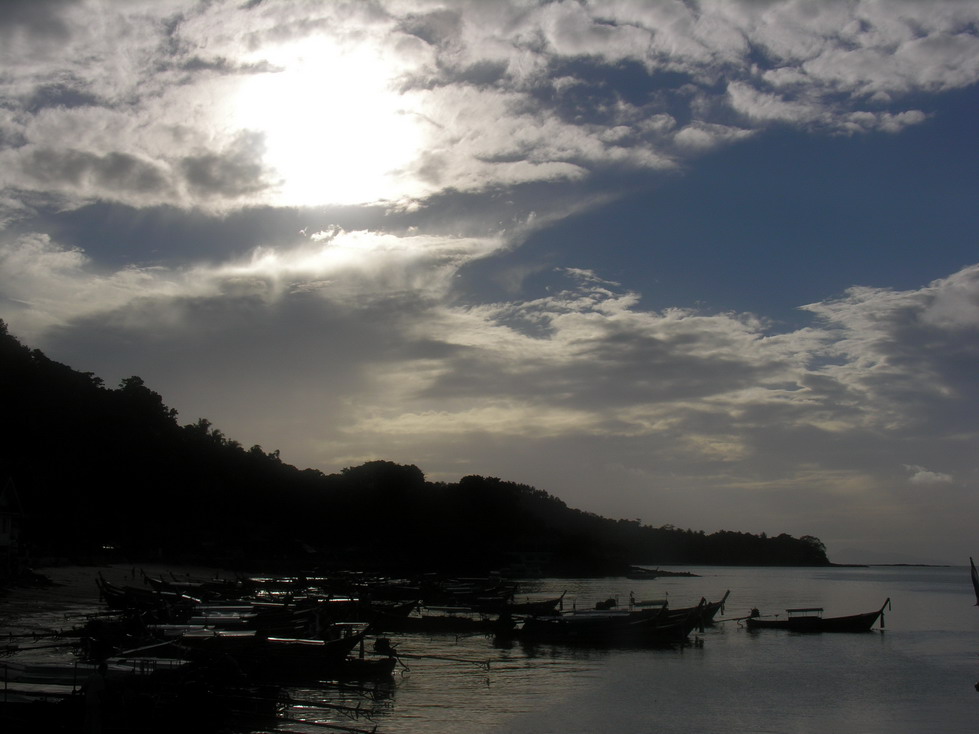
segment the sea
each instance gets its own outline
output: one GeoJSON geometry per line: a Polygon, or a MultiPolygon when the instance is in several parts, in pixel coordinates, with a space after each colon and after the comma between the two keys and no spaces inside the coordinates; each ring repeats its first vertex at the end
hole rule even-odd
{"type": "MultiPolygon", "coordinates": [[[[255,732],[414,734],[648,734],[735,732],[742,734],[950,734],[979,732],[979,612],[967,567],[888,566],[810,568],[682,567],[693,575],[640,580],[623,578],[522,580],[516,601],[551,598],[564,593],[564,609],[592,609],[598,601],[667,599],[675,609],[730,595],[715,625],[692,633],[687,644],[652,648],[610,648],[504,642],[489,634],[387,634],[402,658],[393,676],[367,682],[317,680],[285,689],[291,701],[279,720],[260,724],[255,732]],[[742,619],[756,607],[762,615],[784,615],[788,608],[821,607],[827,617],[875,611],[890,599],[882,621],[869,633],[795,633],[782,630],[747,630],[742,619]]],[[[67,586],[41,592],[38,609],[50,608],[67,586]]],[[[60,620],[93,611],[80,602],[69,609],[56,608],[60,620]]],[[[35,613],[33,622],[41,627],[54,625],[53,613],[35,613]]],[[[81,569],[81,585],[88,590],[95,571],[81,569]]],[[[56,654],[45,647],[36,654],[56,654]]],[[[21,597],[10,595],[8,607],[21,597]]]]}
{"type": "Polygon", "coordinates": [[[323,710],[309,709],[309,723],[281,722],[275,731],[313,732],[336,726],[382,734],[590,734],[598,732],[676,734],[720,732],[791,734],[839,732],[867,734],[974,734],[979,728],[979,614],[967,567],[869,567],[791,568],[699,567],[684,569],[697,575],[637,581],[624,578],[550,579],[522,582],[525,598],[544,598],[565,592],[564,608],[593,608],[596,601],[668,598],[671,606],[682,607],[731,594],[714,627],[693,633],[687,645],[650,649],[601,649],[556,645],[499,644],[490,636],[393,635],[398,651],[414,655],[390,682],[346,689],[326,687],[292,691],[298,697],[349,706],[359,713],[324,715],[323,710]],[[822,607],[827,617],[877,610],[889,599],[881,628],[867,633],[796,633],[779,630],[748,630],[739,619],[756,607],[763,614],[784,614],[787,608],[822,607]]]}

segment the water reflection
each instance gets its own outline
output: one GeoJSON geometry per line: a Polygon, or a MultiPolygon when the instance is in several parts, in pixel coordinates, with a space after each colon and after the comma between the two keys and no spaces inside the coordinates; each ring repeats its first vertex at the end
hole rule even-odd
{"type": "Polygon", "coordinates": [[[971,732],[976,693],[971,687],[979,671],[975,653],[979,646],[979,614],[956,584],[968,584],[968,575],[945,569],[749,569],[703,568],[698,579],[630,580],[626,579],[548,580],[538,584],[543,593],[567,591],[566,607],[588,608],[608,596],[654,598],[666,594],[677,607],[733,589],[724,617],[744,616],[753,606],[778,610],[800,606],[823,606],[829,615],[877,609],[885,597],[893,597],[893,611],[886,613],[886,631],[859,635],[804,635],[775,631],[752,633],[731,621],[694,636],[704,644],[666,650],[602,649],[495,642],[489,637],[434,641],[420,638],[410,640],[412,649],[450,651],[462,656],[489,652],[497,655],[486,672],[435,664],[412,670],[410,677],[398,684],[395,710],[385,725],[402,734],[460,731],[524,734],[544,732],[645,731],[655,727],[658,732],[716,731],[733,727],[755,732],[861,731],[870,733],[971,732]]]}
{"type": "MultiPolygon", "coordinates": [[[[690,636],[697,644],[661,649],[602,648],[522,643],[489,635],[390,635],[406,664],[386,679],[353,683],[325,679],[287,690],[293,702],[274,730],[308,734],[336,727],[390,734],[519,734],[658,731],[664,733],[737,729],[747,732],[862,732],[868,734],[971,733],[979,695],[972,686],[979,677],[979,620],[967,568],[768,569],[695,568],[698,578],[539,580],[525,592],[549,595],[566,591],[565,608],[588,608],[609,597],[647,599],[668,597],[672,606],[690,606],[702,597],[719,598],[728,587],[733,591],[721,618],[735,619],[753,608],[776,611],[803,606],[823,606],[828,616],[877,609],[884,598],[891,596],[894,610],[887,612],[885,631],[858,635],[800,634],[776,630],[749,631],[731,620],[690,636]]],[[[67,616],[92,610],[63,607],[31,619],[34,628],[63,626],[67,616]]]]}

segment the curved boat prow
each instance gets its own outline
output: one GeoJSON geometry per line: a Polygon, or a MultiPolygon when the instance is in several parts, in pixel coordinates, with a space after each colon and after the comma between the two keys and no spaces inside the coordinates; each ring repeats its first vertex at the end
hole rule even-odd
{"type": "Polygon", "coordinates": [[[970,558],[971,576],[972,582],[976,596],[976,606],[979,606],[979,573],[976,568],[975,564],[971,556],[970,558]]]}
{"type": "Polygon", "coordinates": [[[883,604],[879,611],[880,627],[882,630],[885,628],[884,609],[887,608],[889,612],[891,609],[891,599],[888,597],[883,604]]]}

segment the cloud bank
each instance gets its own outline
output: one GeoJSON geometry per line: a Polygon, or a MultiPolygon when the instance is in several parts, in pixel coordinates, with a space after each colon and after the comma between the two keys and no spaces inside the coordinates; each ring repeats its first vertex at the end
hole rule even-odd
{"type": "Polygon", "coordinates": [[[245,443],[280,448],[291,463],[334,470],[378,457],[422,465],[434,479],[493,472],[561,491],[566,500],[617,516],[632,516],[636,495],[655,499],[656,521],[699,527],[745,526],[759,531],[785,525],[783,498],[813,507],[788,530],[836,537],[840,508],[891,507],[909,527],[936,490],[973,505],[976,385],[973,367],[979,358],[979,265],[910,291],[855,287],[839,298],[804,306],[816,317],[812,325],[786,332],[751,314],[645,310],[639,295],[586,270],[563,270],[566,287],[543,298],[476,305],[459,302],[451,286],[459,267],[499,243],[427,239],[423,244],[369,232],[330,231],[289,253],[256,253],[250,261],[207,269],[89,274],[82,254],[30,239],[3,259],[4,293],[21,289],[32,314],[62,314],[60,327],[47,329],[45,341],[59,354],[72,354],[76,365],[117,381],[121,364],[167,396],[188,423],[203,415],[245,443]],[[79,298],[92,304],[90,313],[71,306],[79,298]]]}
{"type": "Polygon", "coordinates": [[[839,134],[900,130],[927,117],[915,104],[920,95],[969,86],[979,71],[975,5],[967,2],[688,3],[678,2],[492,2],[256,3],[179,1],[118,4],[83,1],[50,3],[9,2],[0,19],[5,76],[0,83],[0,185],[22,201],[41,194],[67,207],[104,199],[134,206],[168,205],[221,211],[240,206],[419,201],[444,190],[478,191],[530,182],[570,182],[607,168],[670,169],[710,149],[779,125],[839,134]]]}

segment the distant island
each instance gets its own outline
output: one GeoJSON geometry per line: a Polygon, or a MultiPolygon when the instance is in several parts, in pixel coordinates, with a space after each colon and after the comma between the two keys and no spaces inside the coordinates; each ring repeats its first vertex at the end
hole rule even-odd
{"type": "Polygon", "coordinates": [[[667,524],[655,528],[635,520],[611,519],[568,507],[562,500],[540,489],[495,477],[467,476],[454,483],[428,481],[419,467],[378,460],[330,474],[294,467],[258,445],[246,449],[204,419],[183,426],[161,397],[135,375],[108,389],[97,375],[75,371],[22,344],[0,320],[0,401],[11,438],[0,449],[0,514],[19,527],[16,539],[0,545],[6,567],[39,559],[81,561],[88,558],[205,563],[223,567],[311,569],[350,568],[467,573],[501,572],[517,576],[621,576],[634,566],[691,565],[831,565],[819,538],[723,531],[708,534],[667,524]]]}

